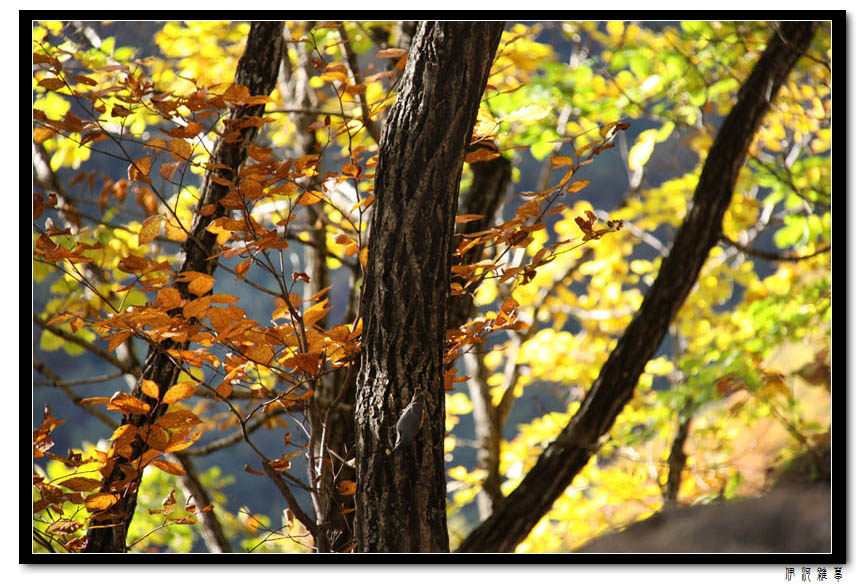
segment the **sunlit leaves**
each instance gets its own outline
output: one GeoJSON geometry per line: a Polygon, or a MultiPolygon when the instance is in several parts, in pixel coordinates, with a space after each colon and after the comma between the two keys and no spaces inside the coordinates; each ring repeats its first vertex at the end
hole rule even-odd
{"type": "Polygon", "coordinates": [[[160,460],[153,460],[152,465],[167,473],[172,475],[181,476],[186,474],[186,471],[180,466],[174,463],[168,461],[160,460]]]}
{"type": "MultiPolygon", "coordinates": [[[[168,388],[142,379],[138,393],[86,398],[81,406],[105,405],[115,415],[152,417],[145,426],[120,425],[100,464],[135,454],[145,480],[139,492],[154,521],[188,521],[176,479],[183,469],[159,456],[190,447],[204,430],[235,431],[237,411],[299,411],[325,377],[357,356],[360,328],[332,321],[345,298],[339,285],[366,266],[377,146],[366,131],[383,120],[408,53],[385,47],[394,38],[390,23],[375,24],[391,36],[386,43],[373,43],[371,23],[345,23],[349,48],[366,50],[370,69],[352,73],[335,23],[287,24],[292,71],[300,51],[314,45],[307,98],[316,98],[308,118],[281,110],[294,107],[284,85],[271,96],[256,96],[232,81],[248,23],[168,23],[155,36],[162,53],[134,64],[107,38],[104,52],[49,46],[63,23],[35,26],[34,78],[34,143],[47,151],[52,169],[82,167],[67,188],[71,197],[34,194],[34,276],[52,279],[46,317],[53,325],[119,357],[137,346],[161,346],[183,372],[168,388]],[[215,240],[213,273],[182,268],[178,242],[198,250],[189,233],[202,220],[215,240]],[[248,145],[248,161],[237,172],[210,159],[216,139],[237,140],[243,127],[261,128],[266,134],[248,145]],[[121,170],[108,177],[88,168],[90,154],[118,141],[127,149],[121,170]],[[323,252],[335,289],[315,294],[320,281],[306,261],[306,253],[323,252]],[[206,175],[224,194],[200,206],[197,184],[206,175]],[[267,114],[232,121],[229,114],[251,104],[267,104],[267,114]],[[303,133],[319,142],[315,151],[290,151],[303,133]],[[77,226],[69,201],[84,199],[86,219],[77,226]],[[78,268],[92,287],[64,273],[78,268]],[[360,98],[366,99],[371,119],[365,120],[360,98]],[[320,228],[325,245],[310,236],[320,228]]],[[[504,492],[512,488],[573,414],[653,282],[674,231],[686,214],[706,153],[771,30],[761,22],[658,24],[588,22],[561,26],[576,50],[569,62],[560,62],[553,45],[541,41],[553,25],[516,25],[504,35],[466,157],[467,166],[505,157],[516,163],[532,155],[552,170],[548,183],[504,205],[500,218],[480,232],[481,214],[463,215],[456,222],[469,228],[455,240],[451,293],[471,296],[482,309],[475,320],[449,332],[446,356],[447,430],[471,411],[460,356],[482,350],[493,405],[550,389],[502,448],[504,492]],[[620,173],[631,189],[606,194],[607,182],[587,175],[595,168],[620,173]],[[593,196],[611,194],[609,207],[593,196]]],[[[794,421],[799,412],[777,406],[807,383],[824,383],[831,361],[819,337],[831,338],[828,254],[800,264],[759,265],[721,241],[674,325],[680,359],[661,354],[647,365],[635,396],[594,458],[519,550],[570,549],[587,538],[658,509],[671,437],[688,398],[701,405],[680,497],[685,503],[723,493],[749,494],[754,478],[729,455],[727,428],[751,439],[745,419],[769,418],[767,401],[794,421]]],[[[762,125],[723,224],[723,235],[737,243],[809,254],[831,238],[831,76],[824,66],[803,60],[762,125]],[[749,239],[766,219],[772,228],[756,241],[749,239]]],[[[43,483],[39,503],[46,509],[103,489],[98,470],[43,483]]],[[[449,471],[458,507],[476,498],[486,473],[470,465],[449,471]]],[[[49,423],[34,438],[34,458],[54,460],[49,423]]],[[[67,518],[47,523],[50,534],[71,536],[83,523],[67,518]]],[[[86,350],[45,331],[42,349],[86,350]]],[[[90,500],[91,511],[111,511],[111,498],[90,500]]],[[[341,481],[336,491],[350,496],[354,482],[341,481]]],[[[177,527],[147,537],[164,543],[177,527]]],[[[261,529],[262,522],[251,519],[238,529],[261,529]]],[[[289,454],[270,466],[287,471],[289,454]]],[[[276,414],[264,428],[286,422],[276,414]]],[[[814,56],[829,47],[824,37],[814,56]]]]}
{"type": "Polygon", "coordinates": [[[86,499],[85,504],[88,511],[103,511],[109,509],[119,500],[119,496],[115,494],[105,493],[92,494],[86,499]]]}
{"type": "Polygon", "coordinates": [[[122,392],[116,392],[110,399],[107,405],[107,409],[127,414],[144,414],[150,411],[150,406],[141,400],[129,394],[122,392]]]}

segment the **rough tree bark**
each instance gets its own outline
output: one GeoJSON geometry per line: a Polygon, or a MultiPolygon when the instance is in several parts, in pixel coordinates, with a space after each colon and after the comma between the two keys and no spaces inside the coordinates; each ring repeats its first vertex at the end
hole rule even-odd
{"type": "MultiPolygon", "coordinates": [[[[136,505],[138,480],[133,478],[131,482],[123,477],[135,476],[138,472],[129,463],[141,454],[145,445],[139,440],[134,443],[131,457],[119,457],[116,463],[104,470],[103,493],[119,489],[120,499],[107,511],[94,515],[87,533],[88,540],[84,552],[126,552],[126,536],[136,505]]],[[[274,89],[281,60],[285,50],[282,34],[283,22],[253,22],[251,27],[244,53],[238,63],[234,82],[247,87],[251,95],[268,95],[274,89]]],[[[211,220],[229,213],[218,201],[228,194],[229,187],[212,181],[212,172],[205,177],[197,210],[209,204],[215,205],[217,211],[209,217],[197,214],[183,247],[185,259],[180,272],[188,270],[212,274],[216,265],[214,254],[216,235],[205,231],[211,220]]],[[[149,404],[151,411],[145,415],[125,415],[122,423],[142,427],[150,423],[164,412],[165,406],[157,407],[157,401],[141,393],[141,382],[148,379],[156,382],[162,394],[177,381],[180,370],[167,352],[171,349],[185,349],[186,345],[167,340],[150,347],[141,376],[133,395],[149,404]]],[[[223,166],[213,172],[232,182],[247,157],[247,149],[258,129],[253,126],[234,131],[234,127],[242,118],[263,115],[264,105],[237,107],[225,119],[227,139],[223,137],[216,142],[211,163],[223,166]]],[[[185,283],[179,281],[176,285],[184,298],[193,298],[185,283]]]]}
{"type": "Polygon", "coordinates": [[[424,22],[418,26],[397,98],[385,124],[375,183],[376,199],[361,310],[364,328],[355,412],[357,447],[356,538],[362,552],[445,552],[449,550],[445,511],[443,354],[450,279],[450,251],[462,164],[504,23],[424,22]],[[392,448],[397,418],[416,388],[421,390],[426,419],[417,438],[401,450],[389,456],[386,449],[392,448]]]}
{"type": "Polygon", "coordinates": [[[786,22],[781,25],[740,90],[737,102],[721,127],[706,160],[688,213],[676,237],[669,255],[662,264],[657,279],[646,295],[642,305],[603,367],[580,409],[555,441],[548,446],[523,480],[487,520],[474,530],[458,548],[458,552],[510,552],[522,541],[592,456],[602,435],[608,431],[619,413],[632,396],[635,385],[647,361],[653,356],[667,332],[667,328],[690,291],[709,252],[720,238],[722,218],[728,206],[738,174],[756,130],[771,101],[798,59],[808,48],[815,31],[815,24],[806,22],[786,22]]]}

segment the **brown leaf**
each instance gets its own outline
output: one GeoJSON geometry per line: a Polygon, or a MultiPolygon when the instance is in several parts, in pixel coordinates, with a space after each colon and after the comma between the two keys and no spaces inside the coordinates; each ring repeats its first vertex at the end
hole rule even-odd
{"type": "Polygon", "coordinates": [[[80,492],[86,492],[101,488],[102,482],[98,480],[84,477],[73,477],[58,484],[73,491],[80,492]]]}

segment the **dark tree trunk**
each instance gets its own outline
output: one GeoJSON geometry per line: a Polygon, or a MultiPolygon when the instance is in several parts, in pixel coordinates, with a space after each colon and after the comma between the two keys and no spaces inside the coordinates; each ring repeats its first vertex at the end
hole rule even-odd
{"type": "MultiPolygon", "coordinates": [[[[135,510],[139,477],[129,481],[123,479],[125,472],[137,473],[128,463],[142,453],[144,445],[139,441],[134,443],[132,456],[128,458],[118,456],[113,467],[105,469],[104,492],[116,491],[120,498],[109,510],[93,516],[87,535],[88,539],[84,552],[109,552],[118,553],[126,551],[126,535],[135,510]]],[[[282,36],[283,22],[253,22],[244,53],[238,63],[234,83],[246,86],[251,95],[269,95],[274,88],[285,46],[282,36]]],[[[211,221],[229,212],[218,201],[228,194],[229,188],[211,180],[212,174],[208,173],[204,181],[197,210],[209,204],[215,205],[217,211],[208,217],[196,213],[188,238],[183,244],[185,259],[181,272],[188,270],[212,274],[216,265],[215,259],[210,259],[215,253],[216,235],[205,231],[211,221]]],[[[150,348],[141,376],[133,395],[149,404],[152,410],[146,415],[125,415],[122,423],[144,427],[164,412],[165,406],[157,407],[157,401],[141,393],[141,380],[153,380],[163,393],[176,382],[180,371],[167,353],[168,349],[184,349],[186,345],[167,340],[150,348]]],[[[215,172],[224,179],[233,181],[247,157],[247,149],[258,129],[253,126],[240,129],[232,140],[218,139],[210,163],[221,166],[215,172]]],[[[230,134],[241,119],[250,116],[262,116],[264,104],[236,108],[225,120],[226,134],[230,134]]],[[[188,291],[186,283],[178,282],[177,286],[184,298],[194,298],[188,291]]]]}
{"type": "Polygon", "coordinates": [[[722,218],[728,206],[738,174],[756,130],[772,99],[801,55],[805,53],[814,34],[816,24],[805,22],[785,22],[769,42],[762,56],[741,88],[737,102],[723,124],[707,157],[688,213],[677,235],[670,253],[661,266],[657,279],[648,292],[641,307],[608,359],[579,410],[554,443],[550,444],[520,484],[494,513],[467,537],[457,551],[464,552],[510,552],[523,540],[593,455],[599,438],[609,430],[618,414],[631,398],[635,385],[647,361],[653,356],[667,332],[667,328],[689,293],[710,250],[720,238],[722,218]]]}
{"type": "Polygon", "coordinates": [[[376,197],[366,278],[361,303],[364,330],[355,411],[357,446],[356,538],[362,552],[445,552],[449,550],[445,511],[443,354],[450,280],[450,253],[462,163],[504,23],[425,22],[418,25],[400,89],[384,128],[375,184],[376,197]],[[420,392],[426,419],[416,439],[390,456],[387,449],[393,447],[397,418],[417,388],[420,392]]]}

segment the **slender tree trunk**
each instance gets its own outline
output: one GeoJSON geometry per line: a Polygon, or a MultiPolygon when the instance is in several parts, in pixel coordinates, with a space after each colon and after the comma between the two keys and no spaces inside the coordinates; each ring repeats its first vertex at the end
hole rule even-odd
{"type": "Polygon", "coordinates": [[[550,444],[520,484],[494,513],[467,537],[458,550],[462,552],[510,552],[522,541],[593,455],[600,437],[609,430],[618,414],[631,398],[638,379],[647,361],[653,356],[667,332],[667,328],[689,293],[710,250],[720,238],[722,218],[729,204],[738,174],[756,130],[771,101],[798,59],[808,48],[815,31],[815,22],[785,22],[769,42],[763,54],[739,92],[737,103],[723,123],[705,162],[689,211],[677,235],[669,255],[662,264],[657,279],[646,295],[642,305],[603,367],[581,407],[554,443],[550,444]]]}
{"type": "Polygon", "coordinates": [[[375,184],[376,197],[367,270],[361,305],[364,330],[355,411],[357,450],[356,534],[361,552],[445,552],[449,550],[445,511],[443,357],[450,278],[450,256],[461,169],[482,96],[504,23],[425,22],[418,25],[399,92],[384,128],[375,184]],[[391,455],[397,419],[416,389],[420,392],[426,419],[417,437],[404,448],[391,455]]]}
{"type": "MultiPolygon", "coordinates": [[[[87,533],[88,541],[84,552],[109,552],[118,553],[126,551],[126,535],[135,510],[138,484],[140,480],[139,470],[129,464],[144,451],[145,444],[137,440],[129,457],[118,456],[103,470],[104,478],[103,492],[119,495],[117,502],[110,508],[93,516],[87,533]]],[[[246,86],[251,95],[269,95],[274,88],[285,45],[282,36],[283,22],[253,22],[244,53],[238,63],[234,83],[246,86]]],[[[215,205],[216,212],[207,217],[196,213],[188,238],[183,244],[185,259],[181,272],[190,271],[212,274],[216,265],[213,257],[217,235],[204,231],[213,219],[228,214],[228,210],[218,204],[231,188],[212,180],[212,173],[208,173],[204,181],[197,210],[209,204],[215,205]]],[[[180,371],[167,350],[185,348],[187,344],[178,344],[170,340],[150,347],[141,376],[133,395],[147,403],[151,409],[146,415],[125,415],[122,423],[143,427],[149,424],[164,412],[165,406],[157,407],[157,401],[141,393],[141,380],[155,381],[163,393],[176,382],[180,371]]],[[[236,140],[218,139],[211,162],[220,167],[213,171],[227,181],[234,181],[238,171],[246,160],[248,146],[257,131],[255,126],[239,129],[236,140]]],[[[264,110],[263,104],[236,108],[225,120],[228,135],[242,118],[261,115],[264,110]]],[[[185,283],[181,282],[176,284],[184,298],[193,298],[185,283]]]]}
{"type": "MultiPolygon", "coordinates": [[[[488,517],[503,498],[501,491],[500,465],[501,419],[494,404],[487,381],[488,372],[484,364],[485,351],[479,345],[476,350],[465,354],[466,373],[471,377],[467,383],[471,400],[477,450],[477,465],[487,473],[477,498],[481,519],[488,517]]],[[[459,243],[459,234],[482,231],[492,227],[496,213],[503,202],[510,182],[512,167],[509,160],[502,156],[491,160],[471,163],[472,183],[463,196],[458,214],[480,215],[484,218],[457,225],[453,251],[459,243]]],[[[475,316],[476,310],[473,294],[450,295],[448,313],[448,329],[457,329],[475,316]]],[[[484,247],[474,246],[467,251],[461,263],[469,265],[483,259],[484,247]]]]}

